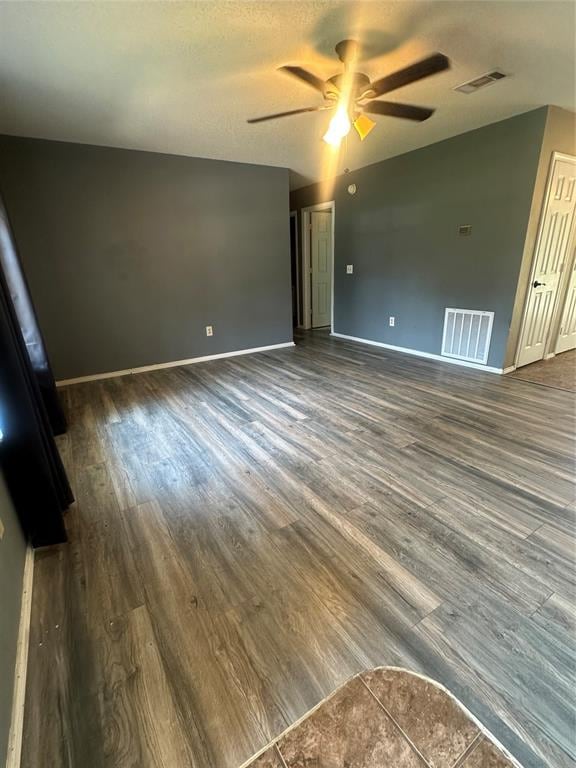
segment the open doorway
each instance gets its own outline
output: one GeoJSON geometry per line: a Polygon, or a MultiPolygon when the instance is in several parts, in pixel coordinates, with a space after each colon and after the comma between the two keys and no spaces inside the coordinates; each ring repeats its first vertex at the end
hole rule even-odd
{"type": "Polygon", "coordinates": [[[553,357],[576,347],[576,289],[574,243],[576,228],[576,157],[555,152],[553,154],[539,227],[516,358],[515,367],[519,368],[553,357]]]}
{"type": "Polygon", "coordinates": [[[333,328],[334,260],[334,201],[302,209],[303,276],[303,328],[333,328]]]}

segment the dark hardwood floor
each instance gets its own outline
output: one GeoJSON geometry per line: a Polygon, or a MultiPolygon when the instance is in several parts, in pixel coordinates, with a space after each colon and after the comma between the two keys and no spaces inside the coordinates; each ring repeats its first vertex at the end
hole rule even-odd
{"type": "Polygon", "coordinates": [[[353,674],[377,665],[396,665],[424,673],[448,687],[526,767],[575,765],[574,474],[574,396],[569,392],[337,340],[319,332],[300,339],[296,348],[72,386],[62,391],[71,427],[59,444],[78,500],[67,515],[70,543],[36,554],[22,768],[112,768],[236,768],[353,674]]]}

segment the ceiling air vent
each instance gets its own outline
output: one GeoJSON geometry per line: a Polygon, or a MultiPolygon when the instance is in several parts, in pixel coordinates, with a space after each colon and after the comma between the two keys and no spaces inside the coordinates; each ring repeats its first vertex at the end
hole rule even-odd
{"type": "Polygon", "coordinates": [[[498,70],[482,75],[474,79],[455,87],[454,90],[467,94],[473,93],[484,87],[492,84],[506,77],[507,76],[498,70]]]}

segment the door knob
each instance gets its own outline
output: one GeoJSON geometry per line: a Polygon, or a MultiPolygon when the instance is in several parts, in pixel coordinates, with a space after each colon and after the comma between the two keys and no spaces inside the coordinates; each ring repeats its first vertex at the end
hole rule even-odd
{"type": "Polygon", "coordinates": [[[541,286],[545,286],[547,284],[543,283],[539,282],[540,281],[535,280],[533,284],[533,288],[536,288],[541,286]]]}

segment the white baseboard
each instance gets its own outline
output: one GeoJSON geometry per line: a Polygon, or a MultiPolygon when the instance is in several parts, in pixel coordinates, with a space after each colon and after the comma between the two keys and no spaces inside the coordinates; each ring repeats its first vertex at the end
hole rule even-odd
{"type": "Polygon", "coordinates": [[[502,371],[503,374],[507,374],[512,372],[516,370],[516,365],[511,365],[511,366],[504,368],[502,371]]]}
{"type": "Polygon", "coordinates": [[[498,368],[452,358],[408,348],[392,345],[385,343],[339,333],[331,332],[331,336],[387,349],[442,362],[476,369],[491,373],[500,374],[504,372],[502,368],[498,368]]]}
{"type": "Polygon", "coordinates": [[[199,363],[214,360],[291,347],[295,346],[293,341],[283,343],[216,354],[144,366],[134,368],[102,373],[57,381],[56,385],[60,387],[73,384],[111,378],[135,374],[162,369],[199,363]]]}
{"type": "Polygon", "coordinates": [[[22,598],[14,682],[14,690],[12,702],[12,714],[8,742],[8,750],[6,764],[6,768],[20,768],[21,759],[26,683],[31,614],[34,564],[34,552],[30,545],[27,549],[25,563],[22,587],[22,598]]]}

